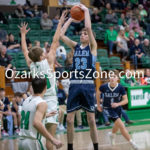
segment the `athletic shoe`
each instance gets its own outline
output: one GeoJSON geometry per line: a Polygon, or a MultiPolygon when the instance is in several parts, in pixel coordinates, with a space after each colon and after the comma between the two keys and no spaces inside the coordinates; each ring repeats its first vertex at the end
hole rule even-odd
{"type": "Polygon", "coordinates": [[[134,123],[134,122],[130,120],[128,121],[124,122],[127,124],[129,124],[129,125],[134,123]]]}
{"type": "Polygon", "coordinates": [[[64,126],[61,124],[59,126],[58,124],[58,129],[61,130],[65,130],[64,126]]]}
{"type": "Polygon", "coordinates": [[[111,132],[108,132],[108,136],[110,141],[110,143],[113,147],[116,143],[115,142],[115,137],[116,135],[111,132]]]}
{"type": "Polygon", "coordinates": [[[139,150],[139,149],[136,143],[132,140],[130,140],[130,143],[133,149],[135,150],[139,150]]]}
{"type": "Polygon", "coordinates": [[[84,127],[81,125],[78,126],[79,129],[83,129],[84,127]]]}
{"type": "Polygon", "coordinates": [[[16,135],[19,135],[20,130],[18,129],[16,129],[15,132],[16,135]]]}
{"type": "Polygon", "coordinates": [[[9,136],[9,135],[4,129],[2,132],[2,136],[9,136]]]}
{"type": "Polygon", "coordinates": [[[106,126],[110,126],[111,123],[110,122],[106,122],[105,125],[106,126]]]}

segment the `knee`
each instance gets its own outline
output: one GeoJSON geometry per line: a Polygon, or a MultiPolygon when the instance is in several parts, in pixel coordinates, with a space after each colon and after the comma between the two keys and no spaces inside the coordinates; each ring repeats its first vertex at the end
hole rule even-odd
{"type": "Polygon", "coordinates": [[[67,124],[70,125],[74,124],[74,120],[73,117],[68,117],[67,115],[67,124]]]}
{"type": "Polygon", "coordinates": [[[17,119],[15,118],[17,118],[16,113],[12,113],[13,118],[17,119]]]}
{"type": "Polygon", "coordinates": [[[95,118],[91,117],[90,116],[87,120],[89,125],[94,125],[95,123],[95,118]]]}

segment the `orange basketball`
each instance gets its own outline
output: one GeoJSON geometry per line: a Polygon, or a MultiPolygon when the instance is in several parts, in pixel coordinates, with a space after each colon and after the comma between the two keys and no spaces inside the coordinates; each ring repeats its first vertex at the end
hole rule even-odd
{"type": "Polygon", "coordinates": [[[70,13],[71,13],[71,17],[76,20],[81,21],[84,19],[84,11],[78,6],[76,5],[72,7],[70,13]]]}

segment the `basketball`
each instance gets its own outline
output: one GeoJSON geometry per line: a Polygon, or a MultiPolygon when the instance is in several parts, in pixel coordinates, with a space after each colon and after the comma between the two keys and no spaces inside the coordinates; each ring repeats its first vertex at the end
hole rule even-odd
{"type": "Polygon", "coordinates": [[[84,11],[78,6],[76,5],[72,7],[71,10],[71,17],[76,20],[81,21],[84,19],[84,11]]]}

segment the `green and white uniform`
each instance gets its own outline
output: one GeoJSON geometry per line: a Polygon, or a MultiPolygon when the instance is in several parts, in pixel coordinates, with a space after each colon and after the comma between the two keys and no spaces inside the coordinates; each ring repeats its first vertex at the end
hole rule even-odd
{"type": "MultiPolygon", "coordinates": [[[[54,72],[52,68],[50,68],[50,66],[47,60],[48,59],[45,59],[39,62],[34,63],[34,62],[31,63],[30,68],[31,73],[32,77],[36,77],[36,75],[43,75],[41,76],[46,77],[47,81],[47,90],[44,96],[44,100],[47,102],[48,106],[47,113],[54,112],[52,111],[56,111],[58,112],[58,106],[57,91],[56,80],[54,72]]],[[[45,124],[50,123],[58,124],[58,113],[57,114],[51,117],[47,118],[46,119],[45,124]]]]}
{"type": "MultiPolygon", "coordinates": [[[[46,103],[40,96],[31,96],[27,98],[23,103],[21,114],[21,127],[19,135],[20,135],[19,144],[19,150],[45,150],[45,148],[42,143],[41,140],[41,136],[38,132],[33,126],[33,123],[37,107],[37,105],[43,102],[46,103]]],[[[43,123],[44,125],[44,121],[43,119],[43,123]]]]}

